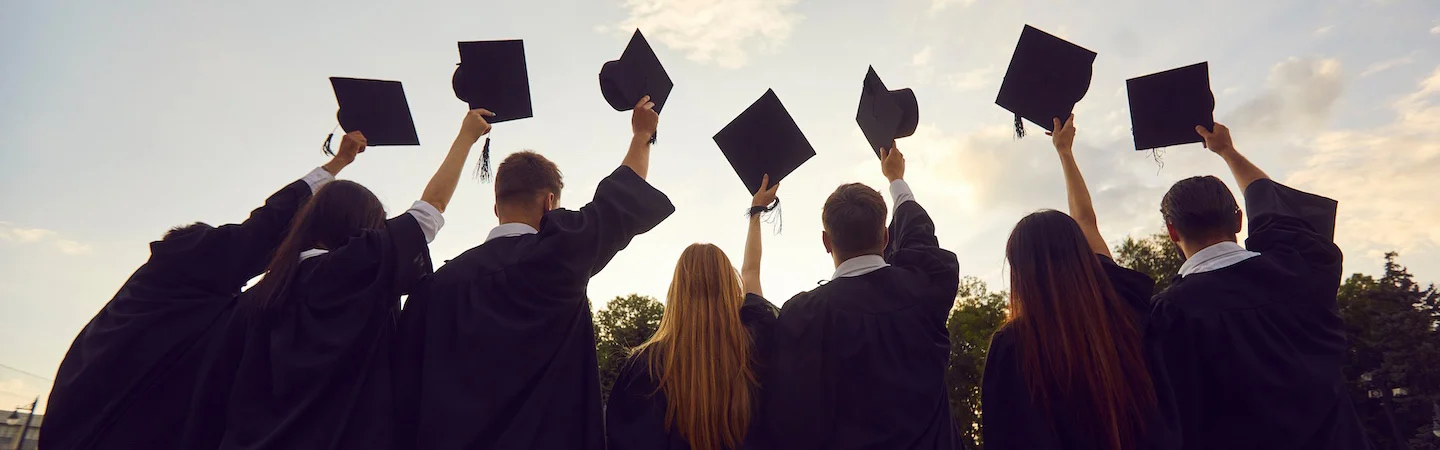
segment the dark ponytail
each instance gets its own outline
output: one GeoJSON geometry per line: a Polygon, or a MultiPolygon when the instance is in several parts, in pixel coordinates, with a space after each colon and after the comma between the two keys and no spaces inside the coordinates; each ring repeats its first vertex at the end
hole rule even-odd
{"type": "Polygon", "coordinates": [[[249,291],[251,300],[248,306],[257,310],[270,311],[281,307],[300,264],[300,253],[311,248],[337,249],[365,229],[383,228],[385,219],[385,212],[378,198],[362,185],[348,180],[337,180],[324,185],[296,214],[286,235],[278,247],[262,279],[249,291]]]}

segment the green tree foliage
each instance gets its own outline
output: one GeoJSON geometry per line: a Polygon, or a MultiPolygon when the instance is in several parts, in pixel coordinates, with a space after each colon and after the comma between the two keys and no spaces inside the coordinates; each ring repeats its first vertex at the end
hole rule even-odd
{"type": "Polygon", "coordinates": [[[628,296],[614,298],[595,314],[595,329],[602,398],[605,402],[630,350],[648,340],[658,329],[659,323],[664,311],[664,305],[651,297],[632,294],[628,296]]]}
{"type": "Polygon", "coordinates": [[[1440,398],[1440,335],[1435,330],[1434,305],[1440,302],[1440,296],[1433,284],[1423,289],[1406,269],[1397,263],[1395,252],[1385,255],[1385,274],[1379,278],[1356,273],[1344,282],[1337,298],[1340,314],[1344,320],[1351,349],[1343,369],[1349,389],[1370,438],[1377,449],[1404,448],[1440,449],[1440,438],[1432,434],[1432,418],[1436,414],[1435,405],[1440,398]]]}
{"type": "Polygon", "coordinates": [[[1184,262],[1184,258],[1179,249],[1169,238],[1167,234],[1159,233],[1138,240],[1127,236],[1123,242],[1113,250],[1118,265],[1146,274],[1156,281],[1155,294],[1169,287],[1172,279],[1177,273],[1184,262]]]}
{"type": "Polygon", "coordinates": [[[980,410],[980,390],[985,361],[991,337],[1005,319],[1007,311],[1007,294],[1003,292],[989,292],[986,283],[977,278],[968,276],[962,279],[957,293],[955,306],[947,322],[951,343],[950,363],[946,375],[952,416],[967,448],[982,449],[980,410]]]}

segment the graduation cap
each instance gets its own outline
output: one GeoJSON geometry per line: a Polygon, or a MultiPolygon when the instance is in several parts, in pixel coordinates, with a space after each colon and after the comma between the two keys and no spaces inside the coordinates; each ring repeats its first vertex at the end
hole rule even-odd
{"type": "Polygon", "coordinates": [[[1210,87],[1207,61],[1196,64],[1127,80],[1127,89],[1135,148],[1141,150],[1191,143],[1203,142],[1203,138],[1195,131],[1195,126],[1202,126],[1213,132],[1214,122],[1213,113],[1215,102],[1210,87]]]}
{"type": "MultiPolygon", "coordinates": [[[[758,192],[765,175],[769,174],[771,185],[777,184],[815,154],[814,148],[808,141],[772,89],[764,94],[716,134],[713,139],[752,196],[758,192]]],[[[775,203],[764,210],[769,212],[779,206],[778,198],[775,203]]],[[[752,215],[759,212],[751,210],[752,215]]]]}
{"type": "Polygon", "coordinates": [[[1014,113],[1016,137],[1024,137],[1023,118],[1049,131],[1054,132],[1052,119],[1057,118],[1064,120],[1073,112],[1074,105],[1085,96],[1091,80],[1096,53],[1027,25],[1023,29],[997,96],[996,104],[1014,113]]]}
{"type": "MultiPolygon", "coordinates": [[[[533,117],[524,50],[522,39],[493,41],[458,42],[460,62],[452,77],[452,87],[458,100],[467,102],[469,109],[487,109],[496,115],[486,119],[490,124],[533,117]]],[[[480,164],[480,179],[489,180],[489,136],[483,146],[480,164]]]]}
{"type": "MultiPolygon", "coordinates": [[[[661,111],[674,84],[641,32],[637,29],[619,59],[607,62],[603,65],[599,74],[599,81],[602,93],[609,105],[617,111],[631,110],[644,96],[649,95],[657,114],[661,111]]],[[[653,134],[650,143],[656,142],[653,134]]]]}
{"type": "Polygon", "coordinates": [[[918,125],[918,103],[912,89],[888,90],[871,65],[865,77],[856,119],[872,150],[880,157],[880,148],[890,148],[894,139],[913,135],[918,125]]]}
{"type": "MultiPolygon", "coordinates": [[[[336,117],[340,127],[347,132],[358,131],[363,133],[369,146],[419,145],[418,136],[402,85],[399,81],[331,77],[330,81],[339,106],[336,117]]],[[[324,153],[333,155],[330,145],[334,132],[324,142],[324,153]]]]}

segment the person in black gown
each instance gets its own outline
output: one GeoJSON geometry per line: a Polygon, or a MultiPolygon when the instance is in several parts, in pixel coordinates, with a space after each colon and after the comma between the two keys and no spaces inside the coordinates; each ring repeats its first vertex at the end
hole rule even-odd
{"type": "Polygon", "coordinates": [[[1142,339],[1143,323],[1149,312],[1154,281],[1144,274],[1116,265],[1100,232],[1090,196],[1072,152],[1075,131],[1073,114],[1064,124],[1054,118],[1053,141],[1065,176],[1071,216],[1054,210],[1039,211],[1022,218],[1011,233],[1006,250],[1010,280],[1009,317],[992,338],[987,355],[981,390],[984,444],[987,449],[1173,449],[1149,370],[1142,339]]]}
{"type": "Polygon", "coordinates": [[[227,320],[246,281],[263,273],[268,256],[280,242],[296,211],[318,190],[355,159],[357,151],[340,151],[330,162],[276,192],[243,222],[215,227],[199,223],[173,229],[160,240],[150,243],[151,255],[76,337],[60,366],[48,401],[41,447],[55,450],[126,448],[178,448],[175,430],[185,421],[203,351],[215,329],[227,320]]]}
{"type": "MultiPolygon", "coordinates": [[[[743,264],[738,274],[723,251],[713,244],[692,244],[681,253],[666,300],[665,312],[656,335],[633,351],[615,381],[605,412],[608,450],[714,450],[742,448],[754,420],[754,406],[758,401],[756,361],[765,361],[766,340],[776,317],[776,308],[763,298],[760,280],[761,238],[759,213],[750,215],[743,264]]],[[[767,176],[752,202],[752,208],[769,206],[776,198],[778,184],[771,187],[767,176]]]]}
{"type": "Polygon", "coordinates": [[[841,185],[828,198],[822,211],[823,242],[837,267],[833,279],[812,291],[800,293],[784,303],[774,328],[772,361],[761,380],[763,398],[760,419],[766,423],[762,446],[779,449],[851,448],[948,449],[958,446],[944,379],[950,351],[946,322],[959,286],[959,269],[956,255],[939,247],[933,223],[903,180],[905,161],[899,149],[884,149],[881,166],[894,200],[894,217],[888,230],[885,226],[886,207],[881,194],[859,183],[841,185]]]}
{"type": "MultiPolygon", "coordinates": [[[[457,138],[418,201],[406,212],[387,220],[381,202],[361,184],[337,180],[320,190],[296,217],[294,225],[277,250],[264,277],[241,297],[241,314],[246,314],[247,328],[228,403],[222,449],[347,449],[387,448],[393,442],[392,347],[400,300],[421,277],[431,272],[428,245],[443,224],[442,214],[453,195],[471,146],[490,129],[484,118],[490,112],[474,109],[466,114],[457,138]]],[[[366,145],[363,136],[345,135],[341,147],[366,145]]]]}
{"type": "Polygon", "coordinates": [[[1149,336],[1160,349],[1176,399],[1185,449],[1359,449],[1370,448],[1343,383],[1341,369],[1347,349],[1343,324],[1337,310],[1336,297],[1342,274],[1342,252],[1333,241],[1337,202],[1276,183],[1235,149],[1227,127],[1216,123],[1213,133],[1197,126],[1207,148],[1225,160],[1245,198],[1250,230],[1243,248],[1236,241],[1244,218],[1230,190],[1215,176],[1195,177],[1176,182],[1160,204],[1168,232],[1187,258],[1172,286],[1156,296],[1149,336]]]}
{"type": "Polygon", "coordinates": [[[598,184],[592,201],[577,211],[556,208],[563,183],[555,164],[533,152],[513,153],[497,167],[495,180],[497,226],[483,243],[449,261],[409,298],[401,319],[401,360],[397,364],[397,391],[401,399],[398,447],[432,449],[600,449],[605,447],[592,313],[586,291],[589,280],[635,237],[657,226],[675,210],[668,198],[645,180],[649,164],[650,142],[659,120],[646,96],[632,112],[632,140],[622,164],[598,184]]]}

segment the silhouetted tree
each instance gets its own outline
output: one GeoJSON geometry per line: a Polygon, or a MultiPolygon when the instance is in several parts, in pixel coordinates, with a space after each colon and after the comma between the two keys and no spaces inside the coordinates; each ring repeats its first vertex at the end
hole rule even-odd
{"type": "Polygon", "coordinates": [[[946,374],[952,416],[965,447],[978,450],[983,448],[980,414],[980,390],[986,355],[992,335],[1004,321],[1007,311],[1007,294],[1003,292],[989,292],[986,283],[975,277],[967,276],[961,279],[954,308],[947,322],[951,344],[950,364],[946,374]]]}
{"type": "Polygon", "coordinates": [[[664,305],[651,297],[632,294],[628,296],[614,298],[595,314],[595,328],[602,400],[608,400],[608,395],[619,372],[631,350],[649,339],[656,332],[664,310],[664,305]]]}
{"type": "Polygon", "coordinates": [[[1117,264],[1148,275],[1156,281],[1155,293],[1159,293],[1168,287],[1184,262],[1184,258],[1175,244],[1169,240],[1168,235],[1163,233],[1158,233],[1138,240],[1128,236],[1121,244],[1114,248],[1114,255],[1117,264]]]}

